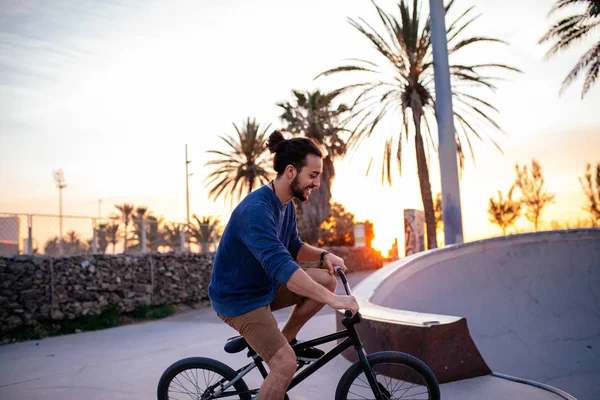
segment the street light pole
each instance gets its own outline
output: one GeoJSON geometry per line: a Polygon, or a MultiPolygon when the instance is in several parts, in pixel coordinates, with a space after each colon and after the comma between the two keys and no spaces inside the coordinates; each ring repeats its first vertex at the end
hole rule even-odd
{"type": "Polygon", "coordinates": [[[59,191],[59,255],[63,255],[63,233],[62,218],[63,213],[62,202],[62,189],[67,187],[62,169],[60,169],[53,172],[55,183],[59,191]]]}
{"type": "Polygon", "coordinates": [[[442,213],[444,225],[445,244],[463,243],[463,234],[461,208],[458,174],[456,140],[453,119],[452,99],[445,20],[445,11],[443,0],[430,0],[431,34],[431,40],[433,48],[434,72],[434,77],[436,97],[436,107],[439,141],[440,170],[442,191],[442,213]]]}
{"type": "MultiPolygon", "coordinates": [[[[191,162],[191,160],[188,160],[187,143],[185,146],[185,155],[186,177],[186,220],[187,224],[186,227],[186,231],[187,235],[189,235],[190,229],[189,203],[189,177],[194,174],[189,174],[188,171],[188,166],[191,162]]],[[[189,237],[187,237],[185,241],[189,240],[189,237]]]]}

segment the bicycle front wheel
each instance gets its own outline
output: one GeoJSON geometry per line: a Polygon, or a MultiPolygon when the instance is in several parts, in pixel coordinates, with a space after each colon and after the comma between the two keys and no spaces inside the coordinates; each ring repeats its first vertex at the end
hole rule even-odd
{"type": "Polygon", "coordinates": [[[239,379],[235,384],[224,390],[225,385],[236,377],[236,372],[224,363],[213,359],[200,357],[191,357],[176,362],[166,369],[159,381],[157,392],[157,400],[197,400],[230,399],[250,400],[251,396],[248,388],[243,379],[239,379]]]}
{"type": "MultiPolygon", "coordinates": [[[[367,357],[376,379],[384,400],[408,399],[415,400],[440,400],[440,395],[439,385],[435,376],[428,366],[420,360],[408,354],[390,351],[385,351],[372,354],[367,357]]],[[[343,375],[336,390],[336,400],[359,400],[370,399],[377,400],[365,375],[360,360],[351,366],[343,375]]]]}

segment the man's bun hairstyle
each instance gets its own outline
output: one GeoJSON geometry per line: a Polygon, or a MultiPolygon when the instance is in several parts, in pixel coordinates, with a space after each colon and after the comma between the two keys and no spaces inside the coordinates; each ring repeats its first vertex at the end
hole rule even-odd
{"type": "Polygon", "coordinates": [[[283,136],[283,135],[279,130],[275,130],[274,132],[270,134],[267,144],[267,146],[271,154],[276,153],[284,143],[286,140],[283,136]]]}
{"type": "Polygon", "coordinates": [[[266,146],[272,154],[275,154],[274,161],[274,167],[278,177],[284,172],[287,165],[293,165],[299,172],[306,164],[306,155],[311,154],[322,158],[323,156],[321,151],[317,145],[312,139],[301,137],[297,137],[289,139],[285,139],[281,131],[276,130],[270,134],[266,146]]]}

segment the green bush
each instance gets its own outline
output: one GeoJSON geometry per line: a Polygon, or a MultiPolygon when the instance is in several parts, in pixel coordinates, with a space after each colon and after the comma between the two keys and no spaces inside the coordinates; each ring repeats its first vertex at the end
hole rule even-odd
{"type": "Polygon", "coordinates": [[[115,327],[120,325],[119,317],[130,317],[136,320],[147,320],[162,319],[174,314],[175,310],[172,305],[165,305],[154,307],[145,304],[137,306],[135,310],[130,313],[125,313],[118,304],[111,304],[98,315],[88,315],[75,318],[56,321],[41,321],[35,326],[23,326],[4,333],[0,335],[0,340],[10,339],[18,341],[33,340],[38,340],[44,337],[75,333],[79,331],[91,331],[115,327]]]}

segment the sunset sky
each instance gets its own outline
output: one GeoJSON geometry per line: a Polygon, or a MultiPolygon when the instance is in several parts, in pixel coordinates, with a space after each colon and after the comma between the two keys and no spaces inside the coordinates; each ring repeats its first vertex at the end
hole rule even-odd
{"type": "MultiPolygon", "coordinates": [[[[380,62],[370,45],[346,20],[361,17],[379,28],[374,6],[368,1],[346,0],[287,2],[271,0],[243,1],[239,0],[101,1],[71,0],[45,2],[33,0],[0,0],[0,212],[58,214],[58,193],[52,178],[52,169],[63,168],[68,186],[64,192],[64,214],[97,216],[100,198],[103,217],[114,211],[114,204],[128,202],[146,206],[170,220],[184,221],[186,215],[184,148],[187,142],[190,160],[190,212],[202,215],[220,215],[225,222],[231,210],[222,200],[210,201],[203,183],[207,150],[221,148],[217,136],[234,132],[232,123],[240,124],[248,115],[273,128],[281,127],[276,102],[291,100],[291,90],[332,89],[342,81],[313,78],[347,58],[362,58],[380,62]]],[[[456,0],[453,17],[473,4],[482,16],[466,33],[499,37],[511,45],[478,45],[471,62],[502,62],[521,69],[523,74],[504,74],[497,91],[484,96],[501,111],[497,118],[505,133],[492,132],[504,151],[503,155],[489,142],[475,143],[475,164],[470,160],[460,183],[465,240],[469,241],[502,233],[488,221],[488,201],[499,189],[506,192],[515,178],[514,163],[530,165],[532,157],[541,162],[548,189],[557,196],[542,217],[547,223],[585,218],[583,193],[577,178],[584,174],[586,163],[600,163],[600,83],[582,100],[580,79],[559,97],[560,83],[593,41],[588,38],[570,50],[548,60],[543,57],[548,47],[536,44],[557,17],[547,17],[553,0],[456,0]]],[[[378,135],[356,154],[336,163],[337,177],[333,186],[333,200],[341,203],[358,218],[374,221],[377,247],[387,251],[395,237],[403,241],[403,208],[422,208],[412,142],[406,148],[402,177],[395,177],[392,188],[382,185],[379,163],[364,177],[369,157],[382,152],[378,135]]],[[[430,167],[433,192],[441,190],[437,154],[432,154],[430,167]]],[[[385,10],[393,11],[395,1],[377,1],[385,10]]],[[[518,228],[531,229],[523,217],[518,228]]],[[[394,120],[380,128],[393,129],[394,120]]]]}

